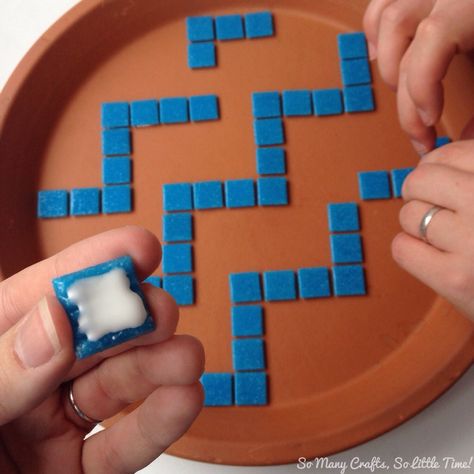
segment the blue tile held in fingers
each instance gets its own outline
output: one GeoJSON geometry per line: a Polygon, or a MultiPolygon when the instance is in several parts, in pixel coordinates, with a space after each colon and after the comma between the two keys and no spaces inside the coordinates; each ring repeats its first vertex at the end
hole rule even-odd
{"type": "Polygon", "coordinates": [[[255,406],[266,405],[268,402],[267,377],[266,373],[262,371],[256,372],[238,372],[234,374],[234,398],[236,406],[255,406]]]}
{"type": "Polygon", "coordinates": [[[163,240],[166,242],[180,242],[191,241],[193,238],[193,226],[192,215],[189,213],[175,213],[173,214],[165,214],[162,218],[163,240]]]}
{"type": "Polygon", "coordinates": [[[229,208],[235,208],[252,207],[256,205],[255,188],[255,184],[253,180],[249,179],[239,179],[237,180],[230,180],[225,182],[225,196],[226,206],[229,208]]]}
{"type": "Polygon", "coordinates": [[[263,334],[263,308],[258,305],[244,305],[240,306],[233,306],[231,315],[232,321],[232,333],[233,337],[262,336],[263,334]]]}
{"type": "Polygon", "coordinates": [[[368,54],[367,41],[364,33],[360,32],[356,32],[352,33],[347,33],[339,34],[337,38],[339,55],[340,59],[345,60],[350,59],[363,58],[367,58],[368,54]]]}
{"type": "Polygon", "coordinates": [[[189,42],[211,41],[215,39],[214,23],[214,19],[210,16],[195,16],[191,17],[187,17],[186,22],[187,38],[189,42]]]}
{"type": "Polygon", "coordinates": [[[163,276],[163,289],[169,293],[175,300],[179,306],[184,306],[193,305],[195,301],[194,289],[194,285],[193,278],[189,275],[174,275],[170,276],[163,276]]]}
{"type": "Polygon", "coordinates": [[[227,406],[233,405],[233,379],[234,375],[231,373],[223,373],[225,372],[217,373],[205,372],[201,377],[200,381],[203,386],[204,392],[204,406],[208,407],[227,406]]]}
{"type": "Polygon", "coordinates": [[[259,273],[255,272],[244,272],[242,273],[234,273],[229,275],[229,279],[231,298],[232,303],[258,302],[262,300],[262,293],[259,273]]]}
{"type": "Polygon", "coordinates": [[[383,199],[389,199],[391,196],[390,184],[389,179],[389,175],[387,171],[367,171],[358,173],[359,191],[360,196],[362,200],[383,199]]]}
{"type": "Polygon", "coordinates": [[[254,92],[252,95],[252,110],[254,118],[270,118],[279,117],[282,115],[281,108],[281,100],[279,92],[275,91],[266,91],[262,92],[254,92]]]}
{"type": "Polygon", "coordinates": [[[358,207],[355,202],[349,202],[345,203],[331,203],[327,205],[328,223],[330,232],[354,232],[360,230],[360,224],[358,207]]]}
{"type": "Polygon", "coordinates": [[[214,42],[205,42],[203,43],[190,43],[188,46],[188,66],[192,69],[211,68],[216,66],[216,48],[214,42]]]}
{"type": "Polygon", "coordinates": [[[345,111],[349,113],[369,112],[375,110],[374,96],[372,87],[369,85],[362,85],[360,86],[353,86],[344,88],[343,91],[345,111]]]}
{"type": "Polygon", "coordinates": [[[342,94],[340,89],[322,89],[318,90],[313,90],[313,100],[314,114],[318,116],[325,116],[342,114],[344,110],[342,98],[342,94]]]}
{"type": "Polygon", "coordinates": [[[327,297],[331,296],[331,292],[329,280],[329,270],[325,267],[312,267],[310,268],[302,268],[298,270],[298,278],[299,294],[302,299],[307,299],[327,297]]]}
{"type": "Polygon", "coordinates": [[[163,185],[163,209],[168,212],[179,211],[189,211],[193,209],[192,186],[190,183],[172,183],[163,185]]]}
{"type": "Polygon", "coordinates": [[[173,98],[165,98],[160,100],[160,119],[163,124],[172,124],[185,123],[189,121],[188,112],[188,99],[185,97],[175,97],[173,98]]]}
{"type": "Polygon", "coordinates": [[[192,250],[191,244],[169,244],[163,246],[163,272],[167,274],[178,273],[189,273],[193,271],[192,250]]]}
{"type": "Polygon", "coordinates": [[[281,270],[279,271],[272,271],[264,272],[263,276],[264,292],[266,301],[278,301],[293,300],[297,297],[296,293],[295,274],[293,271],[287,270],[281,270]]]}
{"type": "Polygon", "coordinates": [[[391,176],[392,186],[393,198],[400,198],[403,185],[404,182],[407,177],[414,169],[412,166],[407,168],[395,169],[391,170],[391,176]]]}
{"type": "Polygon", "coordinates": [[[107,185],[116,184],[126,184],[131,182],[131,159],[127,156],[118,156],[116,157],[104,158],[102,161],[102,179],[103,183],[107,185]]]}
{"type": "Polygon", "coordinates": [[[274,35],[273,17],[270,11],[261,11],[263,12],[250,13],[245,15],[245,25],[246,37],[250,39],[254,39],[272,36],[274,35]]]}
{"type": "Polygon", "coordinates": [[[345,87],[359,85],[368,84],[372,82],[372,80],[369,62],[367,59],[352,59],[348,60],[342,60],[341,65],[342,82],[345,87]]]}
{"type": "Polygon", "coordinates": [[[128,127],[130,124],[130,117],[129,104],[126,102],[111,102],[107,103],[103,103],[101,109],[101,124],[103,129],[107,129],[124,127],[128,127]]]}
{"type": "Polygon", "coordinates": [[[206,181],[204,182],[198,182],[193,185],[195,209],[201,210],[222,208],[224,204],[222,186],[222,181],[206,181]]]}
{"type": "Polygon", "coordinates": [[[335,296],[351,296],[366,295],[366,288],[364,270],[361,265],[341,265],[333,267],[332,271],[334,292],[335,296]]]}
{"type": "Polygon", "coordinates": [[[244,339],[233,339],[232,344],[233,366],[236,371],[249,370],[260,370],[265,368],[264,343],[263,339],[257,338],[246,338],[244,339]]]}
{"type": "Polygon", "coordinates": [[[218,40],[235,40],[244,38],[244,34],[243,19],[241,15],[236,15],[224,15],[215,17],[216,32],[216,36],[218,40]]]}
{"type": "Polygon", "coordinates": [[[67,190],[42,190],[38,192],[37,216],[40,218],[54,218],[65,217],[68,215],[69,201],[69,194],[67,190]]]}
{"type": "Polygon", "coordinates": [[[102,153],[105,155],[127,155],[131,153],[131,140],[130,133],[129,129],[123,128],[119,128],[115,129],[104,130],[102,133],[102,153]]]}
{"type": "Polygon", "coordinates": [[[76,356],[81,359],[155,330],[155,324],[139,282],[136,276],[132,260],[129,256],[124,256],[73,273],[55,278],[52,283],[57,297],[66,312],[72,327],[76,356]],[[101,310],[108,302],[118,298],[127,304],[117,305],[107,314],[101,314],[101,310]],[[131,303],[137,310],[137,318],[131,327],[128,311],[131,303]],[[97,324],[90,324],[90,319],[103,321],[99,328],[97,324]],[[82,308],[87,307],[86,315],[82,308]]]}
{"type": "Polygon", "coordinates": [[[202,95],[200,96],[194,96],[190,97],[189,101],[190,109],[190,115],[191,121],[195,122],[206,121],[219,120],[219,110],[218,99],[216,95],[202,95]]]}
{"type": "Polygon", "coordinates": [[[286,90],[282,92],[283,106],[283,112],[285,116],[308,116],[312,114],[312,107],[311,92],[308,90],[286,90]]]}
{"type": "Polygon", "coordinates": [[[76,216],[97,215],[100,211],[100,189],[92,187],[93,188],[80,188],[72,189],[70,194],[71,206],[71,215],[76,216]]]}
{"type": "Polygon", "coordinates": [[[439,148],[452,142],[451,138],[447,136],[440,136],[436,138],[435,144],[435,148],[439,148]]]}
{"type": "Polygon", "coordinates": [[[123,213],[128,213],[132,211],[132,190],[130,185],[116,185],[112,186],[107,186],[102,189],[102,211],[104,214],[123,213]]]}
{"type": "Polygon", "coordinates": [[[157,125],[159,124],[159,104],[157,100],[153,99],[135,101],[131,103],[131,122],[132,126],[137,127],[141,127],[157,125]]]}
{"type": "Polygon", "coordinates": [[[266,147],[264,148],[257,148],[256,154],[257,162],[257,173],[261,175],[286,174],[286,165],[285,152],[284,148],[278,147],[266,147]]]}
{"type": "Polygon", "coordinates": [[[330,235],[330,242],[332,261],[337,264],[352,263],[360,263],[363,261],[362,246],[362,242],[360,234],[356,233],[345,233],[343,234],[334,234],[330,235]]]}
{"type": "Polygon", "coordinates": [[[286,178],[280,177],[266,177],[257,179],[257,190],[258,202],[260,206],[277,206],[288,205],[288,187],[286,178]]]}
{"type": "Polygon", "coordinates": [[[161,288],[162,286],[162,278],[158,276],[150,276],[144,280],[145,283],[149,283],[150,284],[156,288],[161,288]]]}
{"type": "Polygon", "coordinates": [[[284,134],[283,121],[279,118],[271,118],[269,119],[260,119],[254,120],[254,133],[255,143],[259,146],[263,146],[280,145],[284,144],[285,139],[284,134]]]}

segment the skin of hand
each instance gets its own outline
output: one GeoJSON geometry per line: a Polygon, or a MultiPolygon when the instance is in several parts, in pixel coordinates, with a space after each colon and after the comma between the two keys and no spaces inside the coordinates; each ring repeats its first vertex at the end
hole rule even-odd
{"type": "Polygon", "coordinates": [[[154,235],[140,227],[126,227],[101,234],[73,245],[55,256],[32,266],[0,283],[0,452],[0,470],[1,474],[18,473],[90,473],[99,474],[132,473],[144,467],[157,457],[186,431],[201,410],[203,399],[202,387],[198,381],[204,367],[204,353],[201,343],[191,336],[174,335],[178,320],[178,308],[173,299],[164,291],[145,284],[143,288],[158,328],[153,332],[83,360],[75,360],[71,328],[64,310],[52,293],[51,279],[126,254],[131,255],[139,278],[143,279],[154,271],[161,258],[161,246],[154,235]],[[144,399],[144,403],[109,428],[84,440],[85,435],[94,427],[77,416],[68,401],[63,383],[74,378],[74,395],[77,405],[91,418],[101,420],[113,416],[134,401],[144,399]]]}
{"type": "MultiPolygon", "coordinates": [[[[368,41],[370,57],[377,60],[381,76],[397,94],[399,117],[402,128],[409,136],[417,152],[422,155],[433,149],[436,135],[434,126],[440,118],[443,110],[443,87],[442,82],[455,55],[468,52],[474,49],[474,2],[470,0],[372,0],[367,9],[364,18],[364,27],[368,41]]],[[[474,116],[465,127],[465,134],[470,133],[474,130],[474,116]]]]}

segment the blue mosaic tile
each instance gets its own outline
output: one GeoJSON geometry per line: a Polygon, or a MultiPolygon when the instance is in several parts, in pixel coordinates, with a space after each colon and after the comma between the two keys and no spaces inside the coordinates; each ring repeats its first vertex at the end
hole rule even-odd
{"type": "Polygon", "coordinates": [[[37,216],[40,218],[54,218],[65,217],[68,215],[69,199],[69,194],[67,190],[40,190],[38,194],[37,216]]]}

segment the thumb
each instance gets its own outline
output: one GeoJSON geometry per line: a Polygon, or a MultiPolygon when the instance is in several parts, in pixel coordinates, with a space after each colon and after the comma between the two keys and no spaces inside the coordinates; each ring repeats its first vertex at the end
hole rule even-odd
{"type": "Polygon", "coordinates": [[[0,373],[0,427],[34,408],[46,399],[62,382],[74,363],[74,356],[72,344],[72,334],[70,326],[64,311],[58,301],[53,297],[45,297],[21,320],[0,337],[0,358],[2,362],[0,373]]]}
{"type": "Polygon", "coordinates": [[[474,115],[464,128],[461,134],[461,140],[463,140],[474,139],[474,115]]]}

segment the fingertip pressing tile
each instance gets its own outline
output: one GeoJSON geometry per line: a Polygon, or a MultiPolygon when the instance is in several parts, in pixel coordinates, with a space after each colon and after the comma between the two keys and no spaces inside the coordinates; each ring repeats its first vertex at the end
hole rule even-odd
{"type": "Polygon", "coordinates": [[[116,184],[126,184],[131,182],[131,159],[127,156],[116,156],[118,157],[104,158],[102,161],[102,177],[103,183],[107,185],[116,184]]]}
{"type": "Polygon", "coordinates": [[[169,293],[175,300],[178,305],[183,306],[193,305],[195,301],[194,289],[194,285],[193,278],[189,275],[173,275],[169,276],[163,276],[163,289],[169,293]]]}
{"type": "Polygon", "coordinates": [[[254,120],[254,136],[256,144],[259,146],[282,145],[285,141],[283,123],[282,119],[278,118],[270,118],[268,119],[260,119],[254,120]]]}
{"type": "Polygon", "coordinates": [[[349,113],[368,112],[375,110],[375,105],[374,101],[373,90],[370,85],[362,85],[358,86],[345,87],[343,90],[344,99],[345,111],[349,113]]]}
{"type": "Polygon", "coordinates": [[[358,206],[355,202],[349,202],[345,203],[331,203],[327,205],[329,230],[332,232],[352,232],[360,230],[360,226],[358,206]]]}
{"type": "Polygon", "coordinates": [[[287,179],[282,177],[267,177],[265,178],[258,178],[257,183],[257,193],[259,206],[277,206],[288,205],[288,196],[287,179]]]}
{"type": "Polygon", "coordinates": [[[128,128],[118,128],[114,129],[108,129],[102,131],[102,153],[105,155],[127,155],[131,153],[131,143],[130,132],[128,128]]]}
{"type": "Polygon", "coordinates": [[[191,241],[193,237],[192,215],[188,213],[177,213],[173,214],[166,214],[162,216],[163,239],[166,242],[176,242],[191,241]]]}
{"type": "Polygon", "coordinates": [[[203,182],[198,182],[193,185],[195,209],[199,210],[223,208],[224,204],[223,199],[222,182],[218,181],[207,181],[203,182]]]}
{"type": "Polygon", "coordinates": [[[221,41],[243,39],[244,35],[243,19],[241,15],[231,14],[233,15],[227,15],[217,16],[215,20],[216,24],[216,33],[217,39],[221,41]]]}
{"type": "Polygon", "coordinates": [[[359,263],[363,261],[362,247],[362,243],[360,234],[354,233],[346,233],[344,234],[334,234],[330,235],[330,242],[332,261],[337,264],[350,263],[359,263]]]}
{"type": "Polygon", "coordinates": [[[364,33],[360,32],[354,32],[352,33],[347,33],[339,34],[337,38],[339,55],[340,59],[345,60],[349,59],[364,58],[368,57],[367,41],[364,33]]]}
{"type": "Polygon", "coordinates": [[[37,216],[40,218],[56,218],[68,216],[69,200],[69,194],[67,190],[42,190],[38,192],[37,216]]]}
{"type": "Polygon", "coordinates": [[[448,144],[452,142],[451,138],[447,136],[439,136],[441,137],[437,137],[435,143],[435,148],[439,148],[448,144]]]}
{"type": "Polygon", "coordinates": [[[160,100],[160,119],[163,124],[171,124],[186,123],[189,121],[188,110],[188,99],[185,97],[175,97],[173,98],[165,98],[160,100]]]}
{"type": "Polygon", "coordinates": [[[214,42],[204,42],[202,43],[190,43],[188,46],[188,65],[191,69],[210,68],[216,66],[216,50],[214,42]]]}
{"type": "Polygon", "coordinates": [[[208,407],[225,406],[229,406],[233,405],[233,379],[234,375],[231,373],[213,373],[207,372],[202,375],[200,380],[204,390],[204,406],[208,407]]]}
{"type": "Polygon", "coordinates": [[[339,265],[332,268],[333,284],[334,292],[335,296],[358,296],[366,294],[366,290],[364,270],[361,265],[339,265]]]}
{"type": "Polygon", "coordinates": [[[325,267],[313,267],[311,268],[302,268],[298,270],[298,279],[299,293],[301,298],[306,299],[318,298],[331,296],[331,292],[329,280],[329,270],[325,267]]]}
{"type": "Polygon", "coordinates": [[[264,12],[250,13],[245,15],[245,29],[247,38],[252,39],[274,36],[273,15],[268,11],[262,11],[264,12]]]}
{"type": "Polygon", "coordinates": [[[150,99],[146,100],[135,101],[131,103],[131,122],[132,126],[137,127],[141,127],[157,125],[159,124],[159,105],[158,100],[150,99]]]}
{"type": "Polygon", "coordinates": [[[231,298],[232,303],[258,302],[262,300],[262,296],[260,280],[260,275],[256,272],[243,272],[241,273],[236,273],[230,274],[229,279],[231,298]]]}
{"type": "Polygon", "coordinates": [[[286,174],[286,165],[285,152],[284,148],[278,147],[267,147],[263,148],[257,148],[256,154],[257,158],[257,173],[261,175],[286,174]]]}
{"type": "Polygon", "coordinates": [[[318,90],[313,90],[313,98],[314,114],[318,116],[325,116],[342,114],[344,110],[342,98],[342,94],[340,89],[322,89],[318,90]]]}
{"type": "Polygon", "coordinates": [[[392,185],[393,197],[397,198],[401,197],[401,193],[404,181],[407,177],[414,169],[412,166],[408,168],[396,169],[391,170],[391,177],[392,185]]]}
{"type": "Polygon", "coordinates": [[[250,370],[260,370],[265,368],[264,345],[263,339],[257,338],[246,338],[244,339],[233,339],[232,344],[233,366],[235,371],[250,370]]]}
{"type": "Polygon", "coordinates": [[[192,252],[192,248],[191,244],[168,244],[163,246],[163,259],[162,264],[163,272],[167,274],[182,273],[188,273],[193,271],[192,252]]]}
{"type": "Polygon", "coordinates": [[[263,278],[265,298],[266,301],[278,301],[293,300],[297,297],[296,293],[295,272],[288,270],[284,270],[280,271],[271,271],[263,273],[263,278]]]}
{"type": "Polygon", "coordinates": [[[168,212],[179,211],[189,211],[193,209],[192,186],[190,183],[172,183],[172,184],[163,184],[163,209],[168,212]]]}
{"type": "Polygon", "coordinates": [[[233,337],[259,336],[263,336],[263,310],[261,306],[255,305],[244,305],[240,306],[232,306],[232,333],[233,337]]]}
{"type": "Polygon", "coordinates": [[[162,278],[158,276],[150,276],[144,280],[145,283],[149,283],[150,284],[156,288],[161,288],[162,286],[162,278]]]}
{"type": "Polygon", "coordinates": [[[116,185],[112,186],[107,186],[102,189],[102,211],[104,214],[123,213],[127,213],[132,211],[132,190],[130,185],[116,185]]]}
{"type": "Polygon", "coordinates": [[[369,62],[367,59],[350,59],[341,61],[341,66],[342,82],[345,87],[359,85],[368,84],[372,82],[372,80],[369,62]]]}
{"type": "Polygon", "coordinates": [[[206,121],[219,120],[219,112],[218,99],[216,95],[202,95],[200,96],[194,96],[190,97],[189,101],[190,107],[190,115],[191,121],[195,122],[206,121]]]}
{"type": "Polygon", "coordinates": [[[283,112],[285,116],[307,116],[312,115],[312,109],[311,92],[308,90],[286,90],[282,92],[283,104],[283,112]]]}
{"type": "Polygon", "coordinates": [[[258,372],[238,372],[234,374],[235,400],[235,404],[239,406],[253,406],[266,405],[268,402],[267,377],[265,372],[260,371],[258,372]]]}
{"type": "Polygon", "coordinates": [[[388,171],[367,171],[367,172],[358,172],[359,190],[360,196],[362,200],[385,199],[389,199],[391,195],[389,177],[388,171]]]}
{"type": "Polygon", "coordinates": [[[125,102],[110,102],[108,103],[103,103],[101,109],[101,123],[103,129],[107,129],[123,127],[128,127],[130,124],[129,103],[125,102]]]}
{"type": "Polygon", "coordinates": [[[71,215],[76,216],[97,215],[100,211],[100,188],[77,188],[71,190],[70,198],[71,200],[71,215]]]}
{"type": "Polygon", "coordinates": [[[215,39],[214,23],[214,19],[210,16],[195,16],[191,17],[186,17],[186,23],[187,37],[189,42],[211,41],[215,39]]]}
{"type": "Polygon", "coordinates": [[[270,118],[281,117],[282,114],[281,109],[281,100],[279,92],[275,91],[267,91],[263,92],[254,92],[252,95],[252,110],[254,118],[270,118]]]}
{"type": "Polygon", "coordinates": [[[255,190],[255,185],[253,180],[249,179],[240,179],[238,180],[229,180],[225,182],[225,196],[226,206],[229,208],[235,208],[252,207],[256,205],[255,190]]]}

